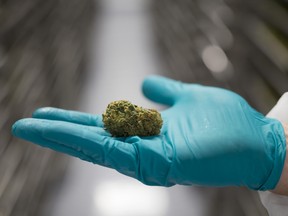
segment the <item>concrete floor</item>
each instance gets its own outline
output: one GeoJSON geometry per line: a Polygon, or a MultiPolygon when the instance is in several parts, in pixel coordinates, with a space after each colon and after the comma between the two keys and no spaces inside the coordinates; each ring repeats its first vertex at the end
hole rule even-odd
{"type": "MultiPolygon", "coordinates": [[[[160,109],[163,108],[145,99],[141,92],[141,82],[147,74],[161,74],[161,67],[157,59],[153,45],[153,38],[147,0],[103,0],[101,13],[97,24],[97,31],[94,36],[95,40],[93,44],[93,60],[90,68],[91,72],[82,100],[79,110],[90,113],[102,113],[109,102],[119,99],[127,99],[142,106],[160,109]]],[[[81,215],[90,216],[144,216],[195,215],[200,216],[205,214],[203,203],[204,196],[196,188],[177,186],[171,188],[149,187],[131,178],[122,175],[113,170],[95,165],[73,158],[71,162],[63,185],[54,198],[49,208],[49,215],[56,216],[77,216],[81,215]]]]}

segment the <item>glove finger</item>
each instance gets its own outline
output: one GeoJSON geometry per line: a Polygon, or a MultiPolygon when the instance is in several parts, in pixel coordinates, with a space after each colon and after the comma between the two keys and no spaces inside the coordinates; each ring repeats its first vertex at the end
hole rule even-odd
{"type": "Polygon", "coordinates": [[[73,111],[56,108],[50,107],[43,107],[45,108],[40,108],[34,111],[32,115],[33,118],[45,119],[54,120],[65,121],[78,124],[87,125],[92,126],[103,127],[102,116],[100,115],[94,115],[81,112],[77,111],[73,111]]]}
{"type": "Polygon", "coordinates": [[[145,96],[153,101],[166,105],[173,105],[179,97],[181,93],[183,90],[184,84],[179,81],[177,81],[163,77],[154,75],[152,76],[148,76],[144,81],[142,85],[142,90],[145,96]]]}
{"type": "Polygon", "coordinates": [[[36,124],[34,128],[25,124],[29,124],[29,122],[23,122],[23,120],[20,120],[20,121],[14,124],[13,127],[12,131],[13,135],[20,138],[31,142],[39,145],[45,148],[49,148],[53,150],[58,152],[67,154],[71,156],[77,157],[81,159],[90,162],[94,161],[90,157],[79,152],[71,148],[67,147],[63,145],[59,145],[46,139],[41,136],[41,132],[39,127],[36,124]],[[29,129],[26,128],[28,127],[29,129]]]}
{"type": "Polygon", "coordinates": [[[37,119],[25,119],[17,121],[13,126],[13,134],[18,137],[42,146],[83,159],[97,164],[115,169],[124,174],[132,177],[136,177],[138,167],[137,164],[137,158],[135,149],[132,144],[126,143],[112,137],[106,132],[102,128],[92,127],[65,122],[49,120],[37,119]]]}

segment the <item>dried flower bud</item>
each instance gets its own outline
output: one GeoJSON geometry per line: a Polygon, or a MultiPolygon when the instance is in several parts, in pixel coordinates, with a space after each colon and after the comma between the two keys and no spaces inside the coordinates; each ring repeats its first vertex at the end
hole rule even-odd
{"type": "Polygon", "coordinates": [[[112,135],[116,137],[139,136],[148,136],[159,135],[163,122],[161,115],[157,110],[151,109],[145,109],[141,107],[134,105],[128,101],[121,100],[119,101],[115,101],[110,103],[107,107],[106,111],[102,115],[105,129],[109,131],[112,135]]]}

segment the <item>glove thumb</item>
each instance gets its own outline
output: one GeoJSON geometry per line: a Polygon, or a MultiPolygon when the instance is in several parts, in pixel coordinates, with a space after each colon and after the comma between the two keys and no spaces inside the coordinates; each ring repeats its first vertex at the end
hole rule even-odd
{"type": "Polygon", "coordinates": [[[177,81],[163,77],[154,75],[150,76],[149,76],[143,81],[142,88],[143,94],[149,99],[155,102],[170,106],[174,104],[179,97],[181,92],[182,92],[184,85],[184,84],[179,81],[177,81]]]}

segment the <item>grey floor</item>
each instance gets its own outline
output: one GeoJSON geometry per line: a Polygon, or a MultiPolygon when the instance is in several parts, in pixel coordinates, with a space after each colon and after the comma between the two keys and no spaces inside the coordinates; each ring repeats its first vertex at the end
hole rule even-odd
{"type": "MultiPolygon", "coordinates": [[[[149,74],[161,74],[161,67],[156,57],[153,42],[152,32],[147,0],[102,0],[102,9],[95,27],[94,41],[92,49],[92,61],[90,67],[90,76],[84,92],[79,110],[91,113],[102,113],[109,102],[119,99],[127,99],[142,106],[161,109],[162,107],[151,102],[144,98],[141,92],[141,83],[144,77],[149,74]]],[[[203,204],[209,194],[205,193],[206,198],[197,188],[175,186],[171,188],[149,187],[135,180],[120,174],[113,170],[88,163],[72,157],[63,186],[50,201],[46,214],[54,216],[95,216],[125,216],[198,215],[204,215],[206,208],[203,204]]]]}

